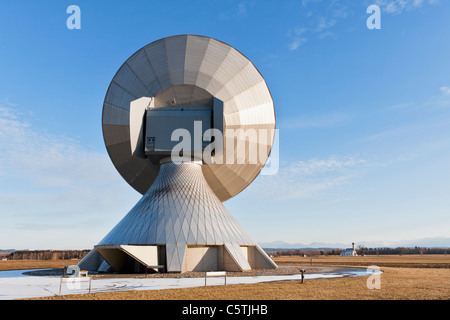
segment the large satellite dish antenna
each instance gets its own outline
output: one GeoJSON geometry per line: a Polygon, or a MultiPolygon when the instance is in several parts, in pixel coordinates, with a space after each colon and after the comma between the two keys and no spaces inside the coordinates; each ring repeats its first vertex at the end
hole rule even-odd
{"type": "MultiPolygon", "coordinates": [[[[275,117],[273,102],[268,86],[255,66],[241,53],[225,43],[208,37],[192,35],[179,35],[158,40],[140,49],[123,64],[112,80],[104,100],[102,125],[105,144],[113,164],[125,180],[144,196],[125,217],[79,264],[83,269],[100,271],[112,268],[119,272],[138,272],[148,267],[171,272],[181,272],[193,270],[247,270],[253,268],[273,268],[277,267],[258,245],[252,241],[222,204],[242,191],[256,178],[264,166],[272,148],[275,117]],[[201,134],[210,129],[222,133],[222,145],[217,144],[208,162],[203,156],[208,141],[192,142],[182,155],[183,163],[173,162],[173,151],[178,143],[171,134],[178,128],[195,136],[197,123],[201,124],[201,134]],[[254,151],[259,155],[254,162],[254,151]]],[[[209,143],[218,141],[216,135],[209,143]]]]}

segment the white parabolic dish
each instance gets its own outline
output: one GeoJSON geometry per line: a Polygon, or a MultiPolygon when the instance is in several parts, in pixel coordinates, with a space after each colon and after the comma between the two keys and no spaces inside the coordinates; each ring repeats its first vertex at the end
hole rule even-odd
{"type": "Polygon", "coordinates": [[[162,272],[208,271],[214,270],[239,271],[277,267],[267,254],[253,241],[225,207],[222,202],[231,198],[247,187],[258,175],[266,163],[274,141],[275,117],[273,101],[266,83],[257,69],[244,55],[225,43],[204,36],[183,35],[165,38],[152,43],[139,50],[124,63],[111,82],[103,106],[103,131],[105,143],[112,162],[125,180],[144,196],[94,248],[79,264],[79,268],[92,271],[145,272],[149,269],[162,272]],[[173,158],[173,132],[181,129],[195,136],[198,129],[191,129],[194,123],[216,131],[209,141],[204,135],[199,146],[196,142],[188,147],[194,154],[187,152],[182,155],[186,160],[178,164],[173,158]],[[207,161],[204,151],[213,149],[213,157],[226,156],[226,161],[207,161]],[[202,147],[208,141],[215,144],[212,149],[202,147]],[[254,132],[257,136],[250,137],[241,132],[254,132]],[[224,143],[218,147],[219,135],[224,143]],[[258,153],[257,161],[251,156],[258,153]]]}
{"type": "MultiPolygon", "coordinates": [[[[155,107],[186,106],[201,106],[214,97],[223,101],[223,127],[226,140],[226,129],[265,129],[269,131],[275,129],[275,115],[272,97],[265,81],[254,65],[242,54],[232,47],[220,41],[207,37],[195,35],[178,35],[158,40],[140,49],[123,64],[111,82],[104,101],[102,121],[104,139],[108,153],[115,167],[126,181],[138,192],[145,194],[157,177],[160,167],[149,160],[136,157],[131,154],[129,122],[131,102],[142,97],[155,97],[155,107]]],[[[258,142],[258,148],[264,148],[265,159],[255,164],[243,163],[204,164],[202,168],[203,174],[211,189],[221,201],[226,201],[244,190],[260,173],[270,153],[273,142],[273,138],[264,143],[258,142]]],[[[226,153],[227,143],[223,151],[226,153]]]]}

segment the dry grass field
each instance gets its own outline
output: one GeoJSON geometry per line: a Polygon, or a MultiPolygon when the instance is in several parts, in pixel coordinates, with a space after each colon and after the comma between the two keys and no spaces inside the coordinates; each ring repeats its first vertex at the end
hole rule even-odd
{"type": "Polygon", "coordinates": [[[309,257],[289,256],[285,256],[274,258],[276,263],[282,265],[295,264],[310,265],[312,259],[312,265],[319,266],[319,265],[336,266],[367,266],[376,265],[380,267],[421,268],[450,268],[450,255],[378,255],[380,256],[371,255],[367,256],[344,257],[338,256],[319,256],[309,257]]]}
{"type": "MultiPolygon", "coordinates": [[[[376,265],[384,272],[381,276],[381,289],[367,289],[367,277],[345,278],[306,281],[302,284],[298,281],[290,281],[243,285],[234,285],[148,291],[136,291],[105,293],[44,298],[52,300],[446,300],[450,299],[450,255],[408,255],[398,256],[383,256],[348,257],[332,256],[298,257],[280,257],[273,259],[280,265],[310,265],[312,260],[313,265],[320,266],[365,266],[376,265]]],[[[52,267],[56,267],[57,261],[47,261],[52,267]]],[[[68,265],[67,260],[60,265],[68,265]]]]}
{"type": "Polygon", "coordinates": [[[137,291],[105,293],[86,295],[79,295],[45,298],[40,298],[46,300],[375,300],[443,300],[450,299],[450,271],[443,269],[434,269],[429,273],[430,269],[406,268],[384,268],[385,273],[381,277],[381,290],[369,290],[366,285],[367,277],[331,279],[306,281],[302,284],[298,281],[291,281],[255,284],[219,286],[148,291],[137,291]]]}
{"type": "Polygon", "coordinates": [[[81,260],[9,260],[5,261],[0,261],[0,271],[13,270],[33,269],[50,268],[62,268],[67,265],[75,265],[81,260]]]}

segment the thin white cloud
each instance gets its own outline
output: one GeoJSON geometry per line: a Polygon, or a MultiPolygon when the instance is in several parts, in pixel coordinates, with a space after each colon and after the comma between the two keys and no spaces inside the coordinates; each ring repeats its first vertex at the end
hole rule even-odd
{"type": "Polygon", "coordinates": [[[314,39],[316,38],[321,40],[329,37],[334,36],[333,29],[338,23],[339,21],[348,17],[348,7],[341,2],[336,0],[331,1],[313,0],[303,0],[301,4],[308,11],[304,12],[303,27],[291,28],[288,33],[290,40],[288,44],[288,49],[291,51],[295,51],[303,45],[305,44],[308,39],[314,39]]]}
{"type": "Polygon", "coordinates": [[[224,12],[220,12],[219,17],[219,19],[223,20],[240,19],[245,18],[249,13],[249,9],[254,6],[255,2],[256,1],[250,0],[252,1],[247,1],[243,0],[245,1],[240,1],[237,5],[224,12]]]}
{"type": "Polygon", "coordinates": [[[317,32],[321,32],[326,30],[332,27],[336,24],[336,20],[332,18],[322,17],[320,17],[317,26],[316,30],[317,32]]]}
{"type": "Polygon", "coordinates": [[[248,4],[245,2],[240,2],[236,11],[235,16],[242,16],[246,15],[248,8],[248,4]]]}
{"type": "Polygon", "coordinates": [[[423,103],[423,107],[427,108],[436,109],[446,109],[450,108],[450,87],[445,87],[445,86],[440,88],[440,94],[434,95],[429,98],[423,103]]]}
{"type": "Polygon", "coordinates": [[[84,147],[76,140],[68,137],[51,134],[44,130],[33,127],[32,123],[11,104],[1,100],[0,105],[0,218],[2,222],[0,226],[0,243],[9,246],[17,246],[30,247],[35,244],[28,234],[42,230],[40,236],[58,245],[89,247],[99,240],[109,225],[125,215],[138,199],[139,195],[126,184],[114,168],[106,152],[94,150],[84,147]],[[91,232],[83,236],[78,244],[69,239],[81,234],[87,229],[90,225],[91,232]],[[59,231],[55,229],[67,229],[67,240],[54,238],[59,231]]]}
{"type": "Polygon", "coordinates": [[[23,120],[23,116],[15,110],[0,104],[0,168],[1,172],[13,170],[28,176],[41,186],[52,186],[67,187],[76,181],[93,182],[100,180],[111,173],[108,163],[107,155],[96,151],[84,149],[76,140],[69,137],[58,136],[34,129],[28,122],[23,120]]]}
{"type": "Polygon", "coordinates": [[[448,95],[450,95],[450,87],[446,86],[444,86],[440,88],[440,90],[443,94],[448,95]]]}
{"type": "Polygon", "coordinates": [[[428,4],[437,4],[440,2],[437,0],[376,0],[375,4],[379,6],[383,10],[387,13],[396,15],[401,13],[405,11],[410,11],[421,7],[428,4]]]}
{"type": "Polygon", "coordinates": [[[254,197],[268,201],[282,201],[298,199],[303,199],[315,197],[328,190],[336,188],[340,186],[350,184],[357,168],[367,166],[367,161],[349,156],[347,157],[330,157],[326,159],[313,159],[306,161],[297,161],[281,167],[277,175],[267,176],[262,176],[249,187],[249,194],[253,195],[254,197]]]}
{"type": "Polygon", "coordinates": [[[308,40],[305,36],[306,32],[307,34],[308,29],[304,28],[294,28],[289,31],[289,36],[291,39],[290,44],[289,42],[288,47],[290,51],[294,51],[296,50],[308,40]]]}
{"type": "Polygon", "coordinates": [[[432,110],[445,109],[450,107],[450,87],[446,86],[439,87],[440,92],[431,96],[427,98],[422,101],[414,102],[411,101],[397,104],[390,107],[387,109],[398,110],[405,110],[412,111],[423,110],[427,109],[428,110],[432,110]]]}
{"type": "Polygon", "coordinates": [[[307,39],[305,38],[296,37],[289,43],[288,47],[290,51],[294,51],[296,50],[302,45],[306,42],[307,42],[307,39]]]}
{"type": "MultiPolygon", "coordinates": [[[[352,11],[349,7],[349,2],[337,0],[326,1],[320,0],[302,0],[301,3],[304,13],[303,26],[307,26],[308,32],[303,34],[302,37],[288,34],[290,40],[287,47],[291,51],[295,51],[299,48],[309,39],[318,39],[322,40],[337,35],[333,31],[340,21],[349,17],[352,11]]],[[[378,5],[383,11],[389,14],[396,15],[406,11],[411,11],[415,9],[421,8],[427,5],[434,5],[439,4],[439,0],[373,0],[373,2],[365,2],[378,5]]],[[[360,7],[358,12],[365,12],[360,7]]]]}
{"type": "Polygon", "coordinates": [[[321,0],[302,0],[302,6],[305,7],[309,6],[312,3],[317,3],[323,1],[321,0]]]}
{"type": "Polygon", "coordinates": [[[442,135],[440,129],[448,127],[450,120],[450,88],[444,86],[440,88],[440,93],[431,96],[421,101],[398,104],[385,110],[397,113],[404,113],[410,121],[404,122],[399,122],[396,126],[380,131],[358,140],[360,142],[386,141],[386,145],[392,144],[396,141],[405,149],[407,142],[413,146],[409,156],[403,151],[405,155],[403,159],[414,158],[420,155],[423,156],[434,150],[439,149],[443,151],[447,149],[450,142],[448,135],[442,135]],[[419,138],[416,134],[422,132],[419,138]]]}

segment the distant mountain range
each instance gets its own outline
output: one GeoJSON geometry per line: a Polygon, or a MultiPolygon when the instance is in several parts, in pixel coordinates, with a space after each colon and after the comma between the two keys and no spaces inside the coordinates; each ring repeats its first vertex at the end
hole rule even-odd
{"type": "MultiPolygon", "coordinates": [[[[410,240],[394,241],[367,241],[355,242],[355,247],[362,246],[369,248],[387,248],[408,247],[412,247],[443,248],[450,248],[450,238],[446,237],[436,237],[432,238],[426,238],[410,240]]],[[[275,241],[273,242],[262,242],[258,244],[263,248],[278,249],[328,249],[335,248],[337,249],[350,248],[352,243],[335,243],[313,242],[308,244],[296,243],[289,243],[281,241],[275,241]]]]}
{"type": "MultiPolygon", "coordinates": [[[[426,238],[410,240],[394,241],[361,241],[359,242],[355,241],[355,247],[362,246],[369,248],[387,248],[408,247],[412,248],[416,247],[429,248],[450,248],[450,237],[432,237],[426,238]]],[[[336,243],[314,242],[308,244],[296,243],[290,243],[282,241],[274,241],[272,242],[260,242],[259,244],[262,248],[269,249],[302,249],[306,250],[319,249],[342,249],[351,247],[351,243],[336,243]]],[[[17,250],[14,249],[0,249],[0,256],[8,254],[17,250]]]]}

